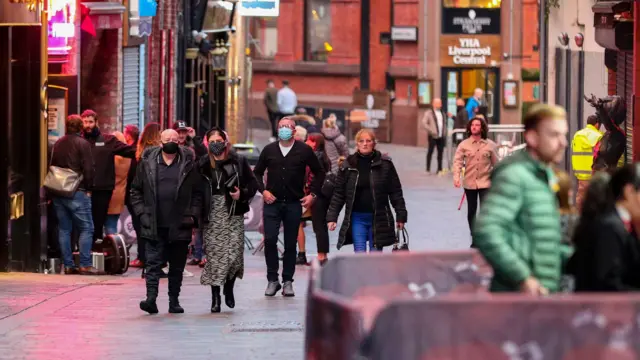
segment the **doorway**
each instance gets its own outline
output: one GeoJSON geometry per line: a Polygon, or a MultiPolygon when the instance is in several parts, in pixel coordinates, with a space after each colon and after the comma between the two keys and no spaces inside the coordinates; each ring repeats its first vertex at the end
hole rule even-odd
{"type": "Polygon", "coordinates": [[[472,97],[476,88],[481,88],[484,92],[484,97],[481,102],[481,106],[486,106],[486,117],[489,124],[500,124],[499,86],[500,82],[499,72],[499,68],[442,68],[441,73],[441,91],[444,105],[448,112],[456,114],[456,98],[463,98],[466,103],[469,98],[472,97]]]}

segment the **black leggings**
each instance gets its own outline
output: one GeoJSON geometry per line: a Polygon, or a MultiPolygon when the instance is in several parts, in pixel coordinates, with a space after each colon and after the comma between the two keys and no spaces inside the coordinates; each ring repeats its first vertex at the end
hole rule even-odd
{"type": "Polygon", "coordinates": [[[315,200],[312,206],[312,226],[316,237],[318,253],[323,253],[325,254],[329,253],[329,237],[328,226],[326,218],[330,200],[321,195],[318,195],[315,200]]]}
{"type": "Polygon", "coordinates": [[[483,199],[488,191],[488,189],[464,189],[466,195],[466,199],[468,206],[468,213],[467,217],[470,230],[472,230],[476,215],[478,207],[478,203],[483,201],[483,199]]]}

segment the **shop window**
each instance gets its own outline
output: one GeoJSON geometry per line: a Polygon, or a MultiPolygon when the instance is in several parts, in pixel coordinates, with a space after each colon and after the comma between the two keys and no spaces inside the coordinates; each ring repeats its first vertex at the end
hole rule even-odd
{"type": "Polygon", "coordinates": [[[443,6],[449,8],[500,8],[501,2],[503,0],[443,0],[443,6]]]}
{"type": "Polygon", "coordinates": [[[327,61],[328,55],[332,51],[331,38],[331,15],[330,0],[308,0],[305,3],[306,20],[305,18],[305,60],[310,61],[327,61]]]}
{"type": "Polygon", "coordinates": [[[269,17],[267,18],[255,18],[252,24],[250,34],[250,43],[252,52],[256,58],[265,59],[270,59],[274,58],[278,50],[278,38],[277,17],[269,17]]]}

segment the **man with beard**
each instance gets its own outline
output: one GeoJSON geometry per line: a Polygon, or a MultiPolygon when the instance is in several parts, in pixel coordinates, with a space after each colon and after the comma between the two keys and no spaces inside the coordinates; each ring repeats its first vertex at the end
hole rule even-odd
{"type": "Polygon", "coordinates": [[[134,158],[136,149],[134,145],[127,145],[111,135],[101,133],[97,119],[97,113],[90,109],[85,111],[81,114],[84,130],[84,138],[91,144],[93,161],[95,173],[91,196],[92,214],[94,226],[93,240],[95,245],[96,240],[103,238],[103,229],[107,216],[109,205],[115,185],[115,166],[114,159],[115,155],[127,158],[134,158]]]}
{"type": "Polygon", "coordinates": [[[514,292],[518,291],[535,296],[542,295],[559,290],[563,259],[569,257],[569,249],[562,244],[562,235],[555,191],[558,187],[552,166],[563,160],[567,143],[568,126],[564,109],[553,105],[539,104],[531,109],[524,119],[524,135],[526,148],[515,153],[498,164],[492,173],[491,186],[476,221],[473,233],[473,242],[492,267],[494,272],[490,290],[496,292],[514,292]]]}
{"type": "Polygon", "coordinates": [[[178,133],[170,128],[162,132],[161,137],[162,146],[149,148],[143,153],[137,169],[137,173],[131,189],[131,202],[136,216],[140,218],[141,230],[139,236],[146,239],[146,299],[140,302],[140,309],[150,314],[158,313],[156,302],[158,294],[159,279],[162,275],[162,268],[165,262],[169,263],[168,277],[169,313],[183,313],[184,309],[180,305],[178,299],[182,283],[189,245],[193,228],[197,227],[202,201],[202,192],[200,186],[200,176],[197,171],[193,153],[184,147],[178,145],[178,133]]]}

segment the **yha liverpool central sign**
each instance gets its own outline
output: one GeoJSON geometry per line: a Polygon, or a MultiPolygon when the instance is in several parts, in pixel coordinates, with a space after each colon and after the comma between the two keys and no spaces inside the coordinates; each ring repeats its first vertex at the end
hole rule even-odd
{"type": "Polygon", "coordinates": [[[500,43],[502,39],[498,36],[485,35],[483,36],[459,36],[443,35],[441,38],[441,66],[446,67],[497,67],[500,60],[501,48],[500,43]]]}

